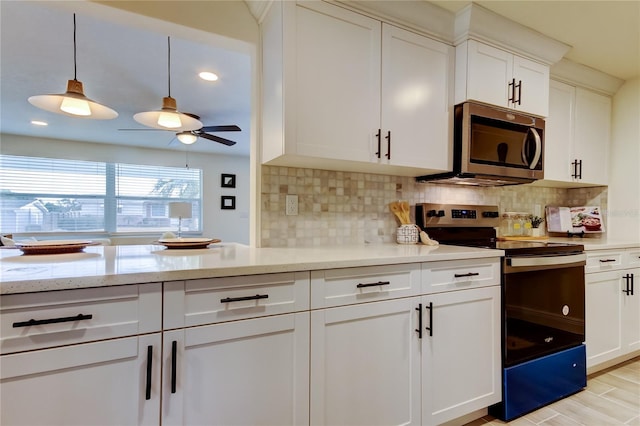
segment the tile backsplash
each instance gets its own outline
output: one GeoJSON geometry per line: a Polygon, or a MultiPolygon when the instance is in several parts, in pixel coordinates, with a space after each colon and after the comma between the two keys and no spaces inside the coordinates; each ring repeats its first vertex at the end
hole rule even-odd
{"type": "Polygon", "coordinates": [[[463,187],[447,185],[416,183],[413,178],[373,174],[271,166],[262,166],[261,243],[262,247],[294,247],[345,244],[394,242],[398,224],[388,205],[391,201],[408,200],[412,207],[412,219],[415,204],[424,202],[498,205],[500,212],[513,211],[543,214],[545,205],[575,206],[580,205],[599,205],[606,216],[607,206],[607,187],[580,188],[576,189],[550,188],[527,185],[500,187],[463,187]],[[298,195],[299,212],[297,216],[285,216],[285,197],[288,193],[298,195]]]}

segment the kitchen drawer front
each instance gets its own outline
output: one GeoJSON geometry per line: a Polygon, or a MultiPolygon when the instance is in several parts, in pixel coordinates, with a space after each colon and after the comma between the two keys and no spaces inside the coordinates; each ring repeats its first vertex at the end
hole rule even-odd
{"type": "Polygon", "coordinates": [[[600,272],[621,269],[625,267],[624,263],[625,261],[624,251],[618,250],[603,250],[599,251],[586,251],[587,259],[585,269],[585,273],[600,272]]]}
{"type": "Polygon", "coordinates": [[[146,284],[18,294],[2,295],[0,306],[0,353],[4,354],[52,347],[152,332],[161,330],[162,296],[161,283],[146,284]]]}
{"type": "Polygon", "coordinates": [[[427,294],[455,290],[489,286],[500,285],[501,280],[500,265],[500,258],[488,258],[484,259],[476,259],[460,261],[452,261],[430,262],[422,264],[422,293],[427,294]]]}
{"type": "Polygon", "coordinates": [[[628,267],[639,267],[640,265],[640,248],[632,248],[634,249],[630,249],[626,250],[625,255],[626,253],[626,259],[624,260],[624,264],[628,267]]]}
{"type": "Polygon", "coordinates": [[[400,264],[396,265],[390,265],[311,271],[311,308],[314,309],[369,302],[418,295],[420,288],[420,264],[400,264]]]}
{"type": "Polygon", "coordinates": [[[309,272],[283,273],[255,275],[168,282],[164,283],[164,310],[163,323],[164,329],[169,329],[217,323],[221,322],[295,312],[309,309],[309,272]]]}

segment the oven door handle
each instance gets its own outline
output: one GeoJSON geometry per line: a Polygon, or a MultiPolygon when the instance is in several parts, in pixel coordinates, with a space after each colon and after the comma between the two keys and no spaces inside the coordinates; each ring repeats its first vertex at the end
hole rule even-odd
{"type": "Polygon", "coordinates": [[[587,254],[581,253],[580,254],[543,256],[537,256],[509,257],[507,260],[510,267],[528,267],[545,266],[564,265],[578,263],[586,263],[587,254]]]}

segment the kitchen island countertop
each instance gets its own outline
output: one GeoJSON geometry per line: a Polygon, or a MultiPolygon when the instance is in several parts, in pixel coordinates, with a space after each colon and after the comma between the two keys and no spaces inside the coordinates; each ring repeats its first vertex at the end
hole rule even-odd
{"type": "Polygon", "coordinates": [[[78,253],[34,255],[24,255],[19,249],[0,249],[0,294],[22,293],[143,283],[257,274],[408,263],[495,257],[503,256],[505,252],[498,250],[441,245],[437,246],[384,244],[368,244],[332,247],[284,248],[256,248],[234,243],[218,243],[203,249],[167,249],[160,245],[91,246],[78,253]]]}

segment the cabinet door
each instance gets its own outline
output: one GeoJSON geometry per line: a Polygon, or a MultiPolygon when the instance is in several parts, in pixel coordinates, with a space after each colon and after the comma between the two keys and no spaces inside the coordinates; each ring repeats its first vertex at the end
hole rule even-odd
{"type": "Polygon", "coordinates": [[[573,168],[571,164],[575,159],[573,155],[575,98],[575,87],[559,82],[551,80],[549,86],[549,113],[546,122],[544,161],[544,180],[550,180],[570,182],[572,178],[573,168]]]}
{"type": "Polygon", "coordinates": [[[1,415],[0,423],[4,425],[83,425],[158,425],[160,401],[160,333],[136,337],[131,337],[0,356],[1,415]]]}
{"type": "Polygon", "coordinates": [[[630,275],[629,280],[633,280],[633,288],[630,281],[628,286],[633,289],[633,293],[622,293],[622,319],[623,349],[625,353],[640,350],[640,268],[634,269],[621,271],[622,277],[622,289],[626,291],[626,280],[623,276],[630,275]]]}
{"type": "Polygon", "coordinates": [[[454,48],[445,44],[383,23],[382,32],[382,127],[380,158],[375,158],[381,163],[431,169],[435,171],[445,171],[451,169],[451,156],[450,131],[452,124],[453,80],[454,48]],[[384,139],[390,136],[391,140],[384,139]]]}
{"type": "Polygon", "coordinates": [[[309,313],[297,313],[238,321],[165,332],[163,338],[164,370],[162,416],[164,425],[299,425],[308,423],[309,375],[309,313]]]}
{"type": "Polygon", "coordinates": [[[422,423],[426,425],[440,424],[501,401],[501,365],[500,286],[441,293],[422,297],[424,319],[423,327],[432,329],[423,331],[422,356],[422,400],[422,423]]]}
{"type": "Polygon", "coordinates": [[[286,138],[296,142],[298,155],[320,158],[371,162],[373,153],[371,149],[380,121],[380,51],[381,23],[359,14],[322,2],[304,2],[296,6],[296,45],[288,63],[295,72],[294,81],[284,81],[288,88],[292,83],[295,112],[288,108],[288,113],[295,113],[295,118],[291,123],[292,132],[287,132],[286,138]]]}
{"type": "Polygon", "coordinates": [[[608,158],[610,138],[611,106],[611,98],[580,88],[576,88],[575,136],[575,156],[582,161],[582,177],[580,181],[584,183],[606,185],[608,181],[608,158]]]}
{"type": "Polygon", "coordinates": [[[513,54],[469,39],[467,49],[467,99],[474,100],[504,107],[512,107],[508,100],[510,97],[510,92],[509,83],[511,82],[513,71],[513,54]]]}
{"type": "Polygon", "coordinates": [[[513,76],[517,84],[515,98],[520,100],[518,104],[513,104],[513,108],[533,114],[545,117],[549,116],[549,67],[539,63],[514,55],[513,64],[513,76]]]}
{"type": "Polygon", "coordinates": [[[419,340],[416,334],[419,298],[400,299],[319,310],[311,312],[311,425],[420,425],[420,381],[419,340]]]}
{"type": "Polygon", "coordinates": [[[599,364],[623,354],[622,339],[622,295],[622,271],[599,272],[585,275],[586,286],[585,300],[586,306],[586,333],[587,367],[599,364]]]}

